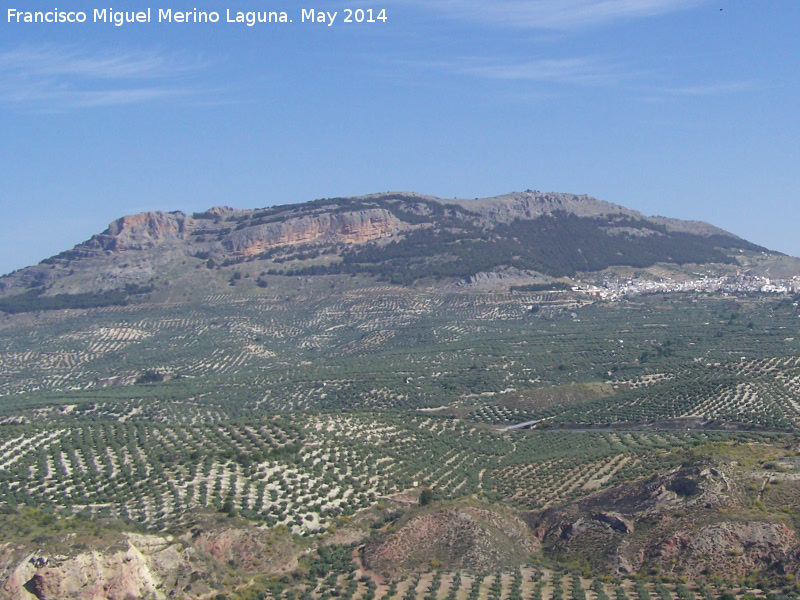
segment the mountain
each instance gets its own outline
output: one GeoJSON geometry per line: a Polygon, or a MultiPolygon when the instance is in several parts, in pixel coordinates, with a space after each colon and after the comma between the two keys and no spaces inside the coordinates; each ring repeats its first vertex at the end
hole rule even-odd
{"type": "Polygon", "coordinates": [[[413,193],[387,193],[347,198],[322,199],[300,204],[247,210],[219,207],[191,215],[180,212],[149,212],[115,219],[104,232],[41,263],[0,278],[0,291],[47,290],[47,294],[101,292],[150,283],[158,273],[187,259],[200,260],[210,269],[256,263],[259,273],[274,275],[364,274],[396,284],[413,284],[421,280],[473,281],[482,274],[511,274],[511,279],[532,282],[596,271],[617,265],[646,268],[658,263],[736,264],[732,251],[768,252],[758,246],[706,223],[645,216],[638,212],[587,196],[529,191],[490,198],[452,201],[413,193]]]}

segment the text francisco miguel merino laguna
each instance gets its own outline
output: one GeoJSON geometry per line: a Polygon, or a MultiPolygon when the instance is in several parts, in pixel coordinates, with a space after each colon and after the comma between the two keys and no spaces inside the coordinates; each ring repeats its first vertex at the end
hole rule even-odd
{"type": "MultiPolygon", "coordinates": [[[[119,26],[129,23],[152,23],[155,15],[158,23],[216,23],[220,22],[239,23],[252,26],[258,23],[293,23],[285,11],[253,11],[247,12],[226,10],[224,22],[218,11],[176,11],[172,9],[160,9],[153,11],[149,8],[139,11],[117,11],[109,9],[94,9],[92,15],[94,23],[108,23],[119,26]]],[[[55,8],[51,11],[23,11],[9,7],[7,14],[7,23],[46,23],[50,24],[61,23],[85,23],[89,17],[84,11],[61,11],[55,8]]],[[[343,23],[374,23],[387,21],[385,9],[343,9],[343,23]]],[[[300,11],[300,21],[333,25],[338,13],[305,8],[300,11]]]]}

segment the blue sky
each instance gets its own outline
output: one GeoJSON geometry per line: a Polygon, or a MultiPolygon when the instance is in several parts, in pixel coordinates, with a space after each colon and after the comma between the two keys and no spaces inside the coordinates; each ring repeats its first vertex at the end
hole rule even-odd
{"type": "Polygon", "coordinates": [[[222,204],[246,208],[389,190],[415,191],[446,197],[482,197],[523,189],[585,193],[651,214],[706,220],[773,249],[800,256],[800,110],[800,3],[795,0],[494,0],[276,1],[114,2],[18,2],[17,10],[85,11],[86,24],[8,24],[8,0],[0,18],[0,274],[29,265],[87,239],[118,216],[148,210],[195,211],[222,204]],[[140,23],[121,26],[91,22],[94,9],[131,10],[166,8],[220,12],[220,23],[140,23]],[[245,25],[224,23],[227,11],[285,11],[293,23],[245,25]],[[346,9],[386,9],[387,22],[343,24],[346,9]],[[303,8],[338,13],[333,25],[300,22],[303,8]]]}

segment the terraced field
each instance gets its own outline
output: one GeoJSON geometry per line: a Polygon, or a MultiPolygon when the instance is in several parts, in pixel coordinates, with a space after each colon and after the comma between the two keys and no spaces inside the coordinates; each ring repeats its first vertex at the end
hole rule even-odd
{"type": "Polygon", "coordinates": [[[310,581],[301,590],[290,588],[282,590],[280,585],[273,585],[270,592],[275,597],[316,599],[338,597],[353,600],[468,600],[606,600],[613,598],[617,600],[711,600],[723,597],[742,598],[764,598],[769,594],[776,597],[773,592],[753,587],[734,587],[731,582],[721,578],[687,584],[679,580],[665,582],[660,579],[598,578],[587,577],[578,572],[562,572],[534,566],[520,567],[514,570],[485,573],[431,571],[390,581],[374,580],[351,564],[347,573],[310,581]]]}
{"type": "Polygon", "coordinates": [[[0,429],[0,492],[6,503],[39,505],[129,520],[158,527],[182,522],[184,514],[199,506],[239,513],[272,525],[284,524],[300,535],[325,530],[338,516],[347,515],[406,490],[429,488],[441,499],[479,493],[503,499],[521,508],[545,508],[670,466],[672,450],[731,439],[759,440],[758,434],[640,432],[502,432],[453,418],[408,416],[397,413],[291,414],[243,420],[213,421],[203,424],[153,423],[146,412],[134,405],[115,415],[77,408],[59,416],[60,425],[6,425],[0,429]]]}
{"type": "Polygon", "coordinates": [[[232,504],[237,510],[306,531],[324,527],[330,517],[415,485],[428,486],[442,496],[490,491],[530,507],[544,507],[643,473],[658,456],[650,452],[694,443],[713,433],[505,433],[496,427],[534,420],[549,428],[565,423],[613,425],[685,418],[760,426],[766,430],[795,428],[800,417],[800,350],[792,339],[800,325],[797,307],[782,300],[699,297],[666,303],[659,298],[581,307],[565,293],[513,294],[423,294],[377,287],[330,296],[215,295],[191,305],[149,305],[42,314],[35,324],[7,318],[0,330],[0,421],[4,452],[0,467],[3,488],[20,501],[68,504],[80,510],[102,511],[148,523],[164,523],[193,506],[232,504]],[[607,389],[603,394],[568,395],[572,384],[600,380],[607,389]],[[567,401],[541,402],[530,391],[567,390],[567,401]],[[577,459],[558,455],[561,448],[576,449],[577,459]],[[331,409],[361,412],[336,416],[331,409]]]}
{"type": "MultiPolygon", "coordinates": [[[[0,324],[0,511],[36,506],[60,515],[123,521],[153,531],[187,527],[196,511],[207,508],[287,530],[305,540],[323,539],[350,517],[383,504],[411,506],[425,495],[432,502],[471,497],[523,511],[543,511],[678,468],[694,449],[736,443],[749,447],[794,438],[800,422],[800,312],[792,298],[683,296],[650,296],[612,304],[592,303],[566,292],[469,294],[413,292],[399,288],[379,287],[321,295],[313,291],[216,295],[185,303],[149,304],[4,317],[0,324]]],[[[645,583],[575,578],[545,562],[499,573],[440,571],[437,566],[396,581],[339,567],[303,586],[282,585],[268,593],[276,599],[531,600],[649,600],[719,598],[730,586],[655,580],[645,583]]],[[[750,600],[765,593],[741,589],[733,595],[750,600]]]]}
{"type": "Polygon", "coordinates": [[[499,400],[510,393],[562,384],[609,381],[629,398],[611,400],[617,408],[616,419],[738,414],[745,404],[758,414],[769,411],[773,400],[781,406],[775,425],[794,421],[797,409],[788,399],[796,390],[800,338],[798,310],[791,302],[770,299],[682,298],[667,303],[653,296],[623,303],[580,305],[566,293],[425,294],[380,287],[334,295],[215,295],[189,304],[162,304],[44,313],[35,320],[6,318],[0,325],[0,410],[23,407],[69,395],[78,402],[157,397],[227,406],[226,412],[345,409],[412,409],[450,406],[475,407],[475,419],[493,423],[511,423],[540,415],[519,405],[512,409],[499,400]],[[143,388],[116,389],[145,378],[150,370],[180,378],[154,389],[143,388]],[[694,398],[697,384],[705,398],[694,398]]]}

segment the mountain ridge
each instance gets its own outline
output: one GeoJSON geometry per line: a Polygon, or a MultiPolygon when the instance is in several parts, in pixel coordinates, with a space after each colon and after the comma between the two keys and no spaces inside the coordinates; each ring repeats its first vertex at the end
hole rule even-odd
{"type": "Polygon", "coordinates": [[[659,262],[690,263],[734,263],[730,250],[769,251],[708,223],[650,216],[591,196],[527,190],[486,198],[448,200],[411,192],[389,192],[342,198],[324,198],[300,204],[281,205],[259,209],[238,209],[220,205],[200,213],[151,211],[117,218],[105,231],[36,265],[0,277],[0,293],[39,288],[49,292],[57,282],[62,292],[107,291],[125,285],[146,283],[167,265],[193,257],[205,261],[209,268],[225,268],[257,260],[270,275],[364,274],[405,286],[426,278],[464,280],[505,269],[531,273],[533,277],[560,277],[622,265],[644,268],[659,262]],[[94,272],[95,276],[74,277],[76,271],[94,272]]]}

